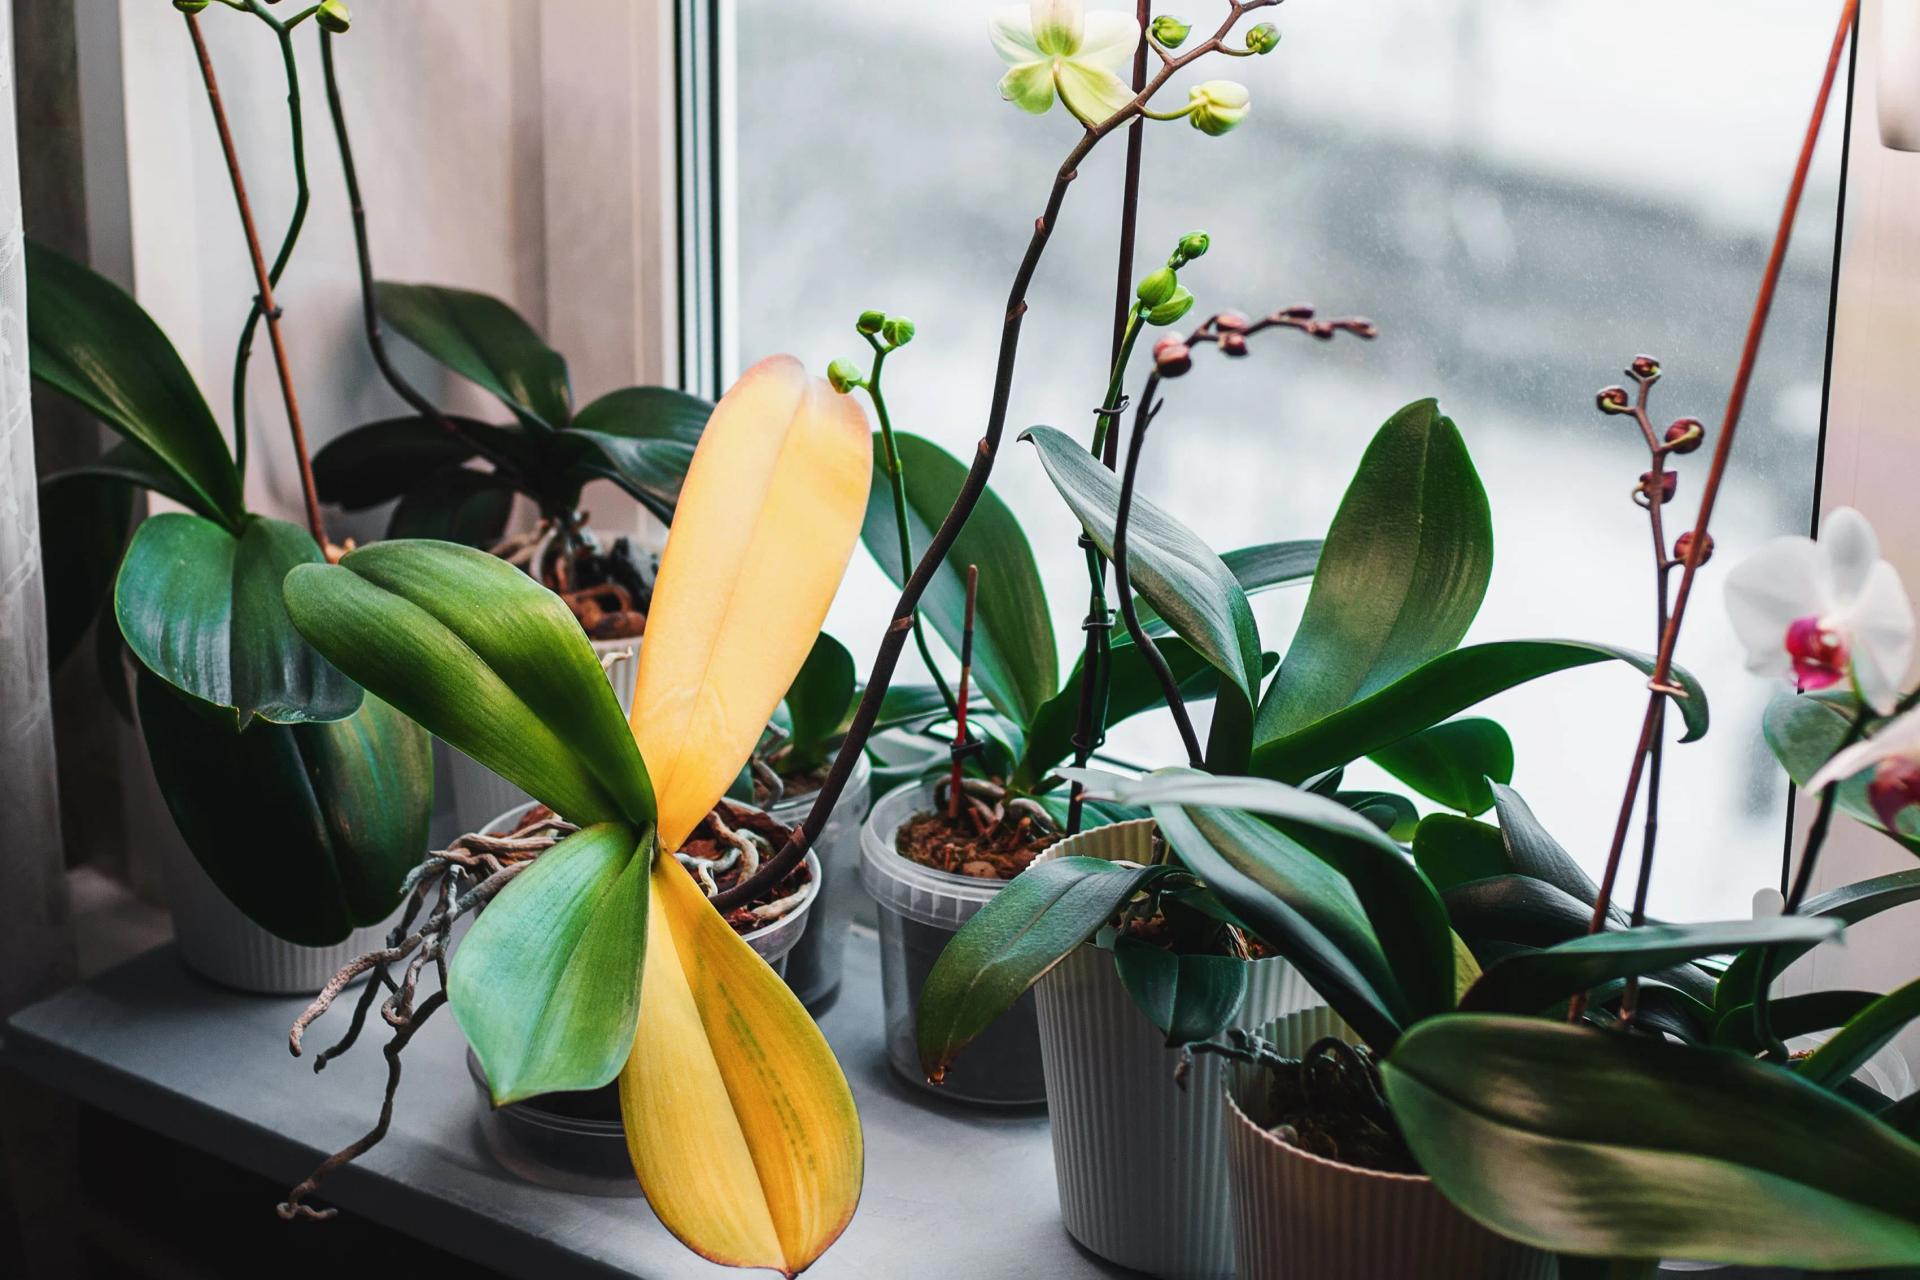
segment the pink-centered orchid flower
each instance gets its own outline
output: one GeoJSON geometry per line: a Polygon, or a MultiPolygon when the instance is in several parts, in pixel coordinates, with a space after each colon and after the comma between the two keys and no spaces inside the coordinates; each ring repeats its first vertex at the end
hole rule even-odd
{"type": "Polygon", "coordinates": [[[1134,92],[1118,72],[1130,65],[1143,33],[1133,14],[1114,11],[1085,12],[1082,0],[1033,0],[996,9],[988,24],[995,49],[1011,68],[1000,81],[1001,96],[1033,114],[1043,114],[1051,108],[1057,94],[1072,114],[1089,127],[1099,125],[1133,100],[1134,92]]]}
{"type": "Polygon", "coordinates": [[[1879,819],[1891,831],[1899,830],[1895,820],[1904,809],[1920,802],[1920,708],[1897,717],[1871,738],[1837,754],[1808,780],[1807,791],[1817,792],[1872,767],[1874,771],[1867,788],[1867,798],[1879,819]]]}
{"type": "Polygon", "coordinates": [[[1756,673],[1790,678],[1801,691],[1817,691],[1850,681],[1865,703],[1884,714],[1892,709],[1913,654],[1916,619],[1906,591],[1894,567],[1880,558],[1877,537],[1865,517],[1850,508],[1837,508],[1826,518],[1819,541],[1804,537],[1776,537],[1739,565],[1728,576],[1725,595],[1734,630],[1748,651],[1748,668],[1756,673]]]}

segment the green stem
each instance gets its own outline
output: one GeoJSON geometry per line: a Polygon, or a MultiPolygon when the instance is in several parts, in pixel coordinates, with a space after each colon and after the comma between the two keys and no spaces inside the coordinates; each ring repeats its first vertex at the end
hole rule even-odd
{"type": "MultiPolygon", "coordinates": [[[[904,468],[899,458],[889,413],[881,384],[884,363],[889,350],[869,335],[868,339],[876,353],[871,373],[864,386],[875,408],[883,443],[883,464],[888,476],[898,536],[901,571],[904,576],[915,563],[904,482],[904,468]]],[[[959,707],[933,656],[918,609],[912,613],[912,631],[916,646],[941,696],[950,717],[959,717],[959,707]]]]}
{"type": "MultiPolygon", "coordinates": [[[[274,30],[281,50],[287,84],[292,156],[296,187],[295,205],[281,243],[267,274],[270,285],[277,285],[291,257],[309,209],[310,195],[305,159],[304,134],[299,78],[290,24],[275,18],[259,0],[245,0],[246,8],[274,30]]],[[[249,450],[245,393],[246,373],[259,323],[264,315],[259,297],[255,298],[240,335],[234,362],[232,409],[236,468],[244,474],[249,450]]]]}

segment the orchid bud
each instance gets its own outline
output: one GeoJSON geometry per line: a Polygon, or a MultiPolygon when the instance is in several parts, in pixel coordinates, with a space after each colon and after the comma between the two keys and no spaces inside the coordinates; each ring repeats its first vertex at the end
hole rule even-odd
{"type": "Polygon", "coordinates": [[[1664,505],[1672,500],[1677,490],[1677,475],[1672,472],[1646,472],[1641,476],[1640,492],[1650,498],[1654,497],[1656,482],[1658,490],[1658,502],[1664,505]]]}
{"type": "Polygon", "coordinates": [[[1176,272],[1171,267],[1162,267],[1150,273],[1140,281],[1137,290],[1138,300],[1150,310],[1161,306],[1173,297],[1179,286],[1176,272]]]}
{"type": "Polygon", "coordinates": [[[1249,346],[1245,334],[1234,332],[1223,333],[1219,340],[1219,348],[1224,355],[1237,358],[1246,356],[1249,352],[1249,346]]]}
{"type": "Polygon", "coordinates": [[[1178,260],[1169,265],[1179,266],[1203,256],[1207,253],[1210,247],[1210,237],[1205,231],[1197,231],[1183,236],[1179,242],[1174,256],[1178,260]]]}
{"type": "Polygon", "coordinates": [[[1219,313],[1214,320],[1214,327],[1224,333],[1235,334],[1243,334],[1250,330],[1251,323],[1244,314],[1230,310],[1219,313]]]}
{"type": "Polygon", "coordinates": [[[1161,15],[1154,19],[1150,28],[1153,39],[1167,49],[1175,49],[1184,43],[1190,34],[1191,28],[1189,24],[1176,17],[1169,15],[1161,15]]]}
{"type": "Polygon", "coordinates": [[[836,392],[847,394],[854,388],[864,385],[864,378],[860,370],[852,361],[844,359],[835,359],[829,364],[827,372],[828,381],[836,392]]]}
{"type": "MultiPolygon", "coordinates": [[[[1683,562],[1688,560],[1694,544],[1692,530],[1680,534],[1675,543],[1674,550],[1675,558],[1683,562]]],[[[1710,533],[1704,537],[1699,563],[1703,565],[1711,559],[1716,545],[1710,533]]]]}
{"type": "Polygon", "coordinates": [[[1704,439],[1704,429],[1699,420],[1691,418],[1682,418],[1675,421],[1667,430],[1665,437],[1666,446],[1670,451],[1681,454],[1691,453],[1699,448],[1704,439]]]}
{"type": "Polygon", "coordinates": [[[1189,371],[1192,366],[1191,350],[1183,337],[1168,334],[1155,344],[1153,351],[1157,372],[1164,378],[1178,377],[1189,371]]]}
{"type": "Polygon", "coordinates": [[[1632,412],[1631,398],[1625,388],[1618,386],[1610,386],[1600,391],[1596,397],[1596,405],[1599,411],[1605,414],[1620,414],[1632,412]]]}
{"type": "Polygon", "coordinates": [[[178,11],[188,14],[195,14],[207,8],[211,0],[173,0],[173,5],[178,11]]]}
{"type": "Polygon", "coordinates": [[[1643,354],[1635,357],[1627,370],[1631,376],[1642,381],[1650,382],[1658,379],[1661,373],[1661,366],[1656,358],[1643,354]]]}
{"type": "Polygon", "coordinates": [[[1193,87],[1190,91],[1189,119],[1193,127],[1210,136],[1220,136],[1238,126],[1250,111],[1250,94],[1243,85],[1228,80],[1213,80],[1193,87]]]}
{"type": "Polygon", "coordinates": [[[315,20],[323,30],[336,35],[346,33],[350,27],[351,15],[347,5],[340,0],[321,0],[315,13],[315,20]]]}
{"type": "Polygon", "coordinates": [[[1149,311],[1147,318],[1150,323],[1157,326],[1163,326],[1175,323],[1185,316],[1192,308],[1195,302],[1194,295],[1183,286],[1176,286],[1174,292],[1163,302],[1149,311]]]}
{"type": "Polygon", "coordinates": [[[901,347],[911,342],[916,332],[915,324],[903,317],[891,317],[886,320],[882,327],[881,336],[892,347],[901,347]]]}
{"type": "Polygon", "coordinates": [[[885,314],[878,310],[866,310],[861,313],[856,321],[856,328],[859,333],[869,336],[879,334],[886,322],[887,318],[885,314]]]}
{"type": "Polygon", "coordinates": [[[1246,37],[1246,48],[1251,52],[1258,55],[1265,55],[1277,47],[1280,41],[1280,33],[1273,23],[1262,23],[1248,31],[1246,37]]]}

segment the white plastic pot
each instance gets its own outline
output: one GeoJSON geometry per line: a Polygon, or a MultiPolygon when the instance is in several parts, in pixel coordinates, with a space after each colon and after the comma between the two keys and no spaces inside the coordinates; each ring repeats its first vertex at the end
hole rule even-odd
{"type": "MultiPolygon", "coordinates": [[[[807,927],[787,957],[784,978],[808,1009],[818,1014],[832,1003],[841,986],[846,945],[859,893],[860,831],[871,806],[870,784],[871,768],[863,751],[846,786],[812,850],[818,856],[817,887],[807,927]]],[[[789,827],[798,826],[810,809],[814,799],[810,793],[780,802],[767,811],[775,820],[789,827]]]]}
{"type": "MultiPolygon", "coordinates": [[[[1043,977],[1035,989],[1039,1034],[1063,1224],[1076,1241],[1108,1261],[1167,1280],[1232,1280],[1235,1270],[1224,1129],[1224,1065],[1217,1057],[1196,1057],[1184,1088],[1174,1080],[1180,1056],[1138,1008],[1121,981],[1110,952],[1082,945],[1043,977]]],[[[1236,1025],[1251,1029],[1317,999],[1290,964],[1273,958],[1249,964],[1248,990],[1236,1025]]],[[[1035,862],[1073,855],[1144,863],[1151,858],[1154,822],[1145,820],[1098,827],[1059,843],[1035,862]]]]}
{"type": "Polygon", "coordinates": [[[934,808],[934,785],[930,783],[907,783],[886,794],[874,806],[861,830],[861,878],[876,903],[888,1059],[901,1078],[948,1099],[990,1106],[1030,1106],[1046,1100],[1033,993],[1026,993],[955,1058],[942,1085],[929,1085],[920,1067],[915,1034],[918,1000],[932,966],[958,929],[1009,882],[953,874],[926,867],[897,853],[896,833],[914,814],[934,808]]]}
{"type": "MultiPolygon", "coordinates": [[[[1239,1275],[1245,1280],[1369,1280],[1417,1276],[1424,1280],[1552,1280],[1558,1270],[1552,1255],[1506,1240],[1467,1218],[1425,1176],[1380,1172],[1321,1158],[1281,1141],[1266,1129],[1260,1069],[1236,1064],[1228,1071],[1226,1128],[1239,1275]]],[[[1285,1056],[1298,1057],[1325,1035],[1355,1038],[1329,1008],[1321,1007],[1284,1016],[1261,1032],[1285,1056]]]]}

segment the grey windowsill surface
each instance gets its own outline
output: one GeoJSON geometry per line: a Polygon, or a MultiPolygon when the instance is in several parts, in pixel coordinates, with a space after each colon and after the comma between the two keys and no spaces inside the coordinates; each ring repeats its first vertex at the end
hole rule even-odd
{"type": "MultiPolygon", "coordinates": [[[[377,1019],[357,1047],[318,1075],[286,1051],[286,1030],[305,1000],[228,993],[190,974],[169,945],[138,956],[8,1020],[0,1044],[6,1064],[86,1103],[291,1186],[327,1153],[363,1133],[376,1114],[385,1073],[377,1019]]],[[[846,987],[821,1022],[857,1094],[868,1147],[864,1195],[854,1222],[809,1277],[1127,1276],[1076,1248],[1061,1227],[1046,1119],[1041,1113],[987,1114],[935,1100],[895,1077],[885,1062],[877,956],[871,934],[856,933],[849,946],[846,987]]],[[[642,1200],[574,1195],[527,1184],[500,1168],[483,1147],[459,1029],[444,1011],[408,1047],[393,1129],[383,1145],[327,1182],[328,1202],[506,1273],[547,1278],[629,1276],[658,1280],[739,1275],[696,1258],[665,1233],[642,1200]]],[[[323,1047],[345,1024],[344,1008],[314,1029],[309,1044],[323,1047]]],[[[326,1231],[326,1224],[287,1224],[291,1249],[302,1231],[326,1231]]]]}

